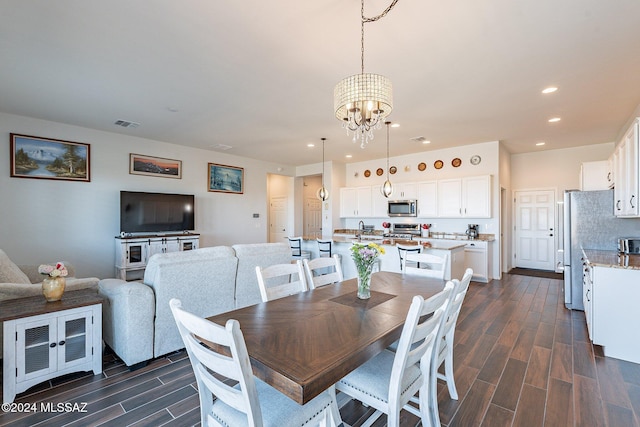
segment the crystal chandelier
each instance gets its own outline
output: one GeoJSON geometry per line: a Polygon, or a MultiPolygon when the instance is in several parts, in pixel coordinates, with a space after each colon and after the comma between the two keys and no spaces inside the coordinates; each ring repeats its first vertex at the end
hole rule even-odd
{"type": "Polygon", "coordinates": [[[378,74],[364,73],[364,24],[368,22],[374,22],[382,18],[394,7],[398,0],[393,0],[386,10],[376,17],[367,18],[364,14],[364,0],[361,0],[361,73],[347,77],[338,83],[334,89],[334,109],[336,118],[342,121],[344,127],[347,131],[347,135],[353,132],[353,143],[360,139],[360,145],[362,149],[374,138],[373,129],[380,129],[383,121],[391,112],[393,108],[391,81],[386,77],[378,74]]]}
{"type": "Polygon", "coordinates": [[[326,138],[321,138],[322,142],[322,148],[323,152],[322,161],[322,184],[321,188],[319,188],[316,194],[316,196],[319,200],[324,201],[328,200],[329,198],[329,193],[324,184],[325,170],[324,168],[325,164],[325,150],[324,146],[325,144],[326,138]]]}
{"type": "Polygon", "coordinates": [[[393,191],[392,183],[389,179],[389,128],[391,124],[391,121],[386,121],[385,124],[387,128],[387,164],[386,168],[387,172],[387,178],[381,187],[381,191],[385,198],[389,198],[393,191]]]}

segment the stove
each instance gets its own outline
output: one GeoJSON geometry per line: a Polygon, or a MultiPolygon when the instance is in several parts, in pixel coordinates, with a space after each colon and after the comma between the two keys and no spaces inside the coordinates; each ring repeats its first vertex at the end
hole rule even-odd
{"type": "Polygon", "coordinates": [[[421,234],[420,228],[420,224],[415,224],[393,223],[391,232],[384,235],[386,237],[404,239],[411,239],[414,237],[419,237],[421,234]]]}

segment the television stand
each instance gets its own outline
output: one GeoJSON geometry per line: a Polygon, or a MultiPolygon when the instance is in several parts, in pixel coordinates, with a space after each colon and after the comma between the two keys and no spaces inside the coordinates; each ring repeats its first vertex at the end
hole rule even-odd
{"type": "MultiPolygon", "coordinates": [[[[116,277],[127,281],[130,273],[143,273],[150,257],[157,253],[167,253],[199,249],[199,234],[192,233],[186,234],[179,232],[175,233],[157,233],[144,235],[130,236],[123,237],[119,236],[115,237],[116,254],[115,273],[116,277]]],[[[137,279],[140,277],[136,277],[132,279],[137,279]]]]}

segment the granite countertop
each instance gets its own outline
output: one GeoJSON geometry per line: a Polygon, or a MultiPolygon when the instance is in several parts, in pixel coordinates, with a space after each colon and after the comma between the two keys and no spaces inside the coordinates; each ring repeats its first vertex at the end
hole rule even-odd
{"type": "Polygon", "coordinates": [[[640,255],[624,255],[620,254],[616,251],[596,250],[591,250],[585,249],[584,252],[589,263],[594,266],[640,270],[640,255]]]}
{"type": "Polygon", "coordinates": [[[384,246],[395,246],[396,244],[400,244],[410,246],[416,246],[421,245],[425,248],[444,250],[454,250],[460,248],[464,248],[467,244],[464,242],[448,242],[444,241],[440,242],[425,242],[423,243],[415,240],[399,239],[388,238],[380,239],[371,238],[367,239],[366,237],[360,240],[352,237],[334,236],[333,241],[337,243],[364,243],[364,244],[372,242],[384,246]]]}

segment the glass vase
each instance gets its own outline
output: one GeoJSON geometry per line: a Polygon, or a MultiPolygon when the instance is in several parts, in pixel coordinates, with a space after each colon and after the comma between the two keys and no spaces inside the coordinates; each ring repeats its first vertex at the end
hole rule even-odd
{"type": "Polygon", "coordinates": [[[372,270],[367,270],[369,271],[363,272],[358,274],[357,280],[358,286],[358,290],[357,295],[359,299],[369,299],[370,297],[371,272],[372,270]]]}
{"type": "Polygon", "coordinates": [[[42,282],[42,288],[43,294],[48,302],[58,301],[61,299],[65,289],[66,283],[66,278],[58,276],[60,277],[49,277],[45,278],[42,282]]]}

